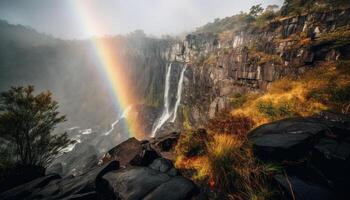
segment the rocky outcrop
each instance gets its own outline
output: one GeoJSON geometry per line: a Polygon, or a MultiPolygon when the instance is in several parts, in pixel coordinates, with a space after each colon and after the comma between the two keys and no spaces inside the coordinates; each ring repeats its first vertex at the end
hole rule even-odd
{"type": "Polygon", "coordinates": [[[123,199],[137,200],[138,199],[175,199],[189,199],[196,191],[196,187],[193,182],[181,176],[177,176],[176,171],[168,161],[157,159],[148,167],[131,167],[109,173],[103,177],[112,188],[115,194],[118,194],[118,198],[123,199]]]}
{"type": "Polygon", "coordinates": [[[350,166],[350,128],[350,119],[348,116],[326,112],[319,116],[302,118],[296,118],[286,119],[262,125],[250,132],[249,136],[250,140],[253,144],[255,155],[260,159],[266,162],[280,162],[284,169],[284,174],[275,175],[275,179],[291,196],[294,195],[299,199],[347,199],[349,194],[348,189],[350,174],[349,170],[350,166]]]}
{"type": "Polygon", "coordinates": [[[148,141],[141,142],[134,138],[130,138],[117,146],[113,148],[104,155],[100,161],[100,165],[111,161],[112,160],[117,160],[120,164],[121,166],[134,165],[144,166],[148,165],[155,159],[159,157],[158,153],[150,147],[148,141]]]}
{"type": "Polygon", "coordinates": [[[54,159],[53,163],[46,169],[46,174],[56,173],[63,177],[71,175],[75,175],[73,176],[79,175],[93,168],[97,165],[99,156],[99,154],[95,147],[89,144],[83,143],[85,144],[79,143],[78,143],[74,146],[73,150],[58,157],[58,158],[54,159]],[[80,164],[82,163],[86,163],[84,165],[80,164]]]}
{"type": "Polygon", "coordinates": [[[324,61],[345,59],[349,58],[349,44],[334,46],[335,41],[327,37],[327,35],[349,27],[350,15],[350,9],[310,13],[302,15],[280,18],[269,22],[263,27],[244,30],[227,31],[222,33],[194,33],[187,36],[183,42],[174,45],[170,48],[168,58],[171,62],[188,63],[188,69],[185,73],[184,84],[184,91],[181,111],[178,118],[181,122],[195,126],[205,123],[208,119],[213,118],[221,112],[231,109],[230,98],[236,94],[251,91],[259,91],[267,89],[270,83],[286,75],[298,75],[304,72],[307,68],[324,61]]]}
{"type": "Polygon", "coordinates": [[[81,175],[75,177],[73,176],[62,179],[60,176],[54,174],[50,175],[37,179],[25,184],[12,189],[0,194],[0,198],[4,200],[27,199],[95,199],[113,199],[113,193],[108,193],[105,189],[106,187],[101,179],[103,175],[112,170],[116,170],[119,168],[118,163],[115,161],[95,169],[81,175]]]}
{"type": "MultiPolygon", "coordinates": [[[[82,200],[88,199],[111,200],[117,199],[126,200],[137,200],[141,199],[150,200],[157,200],[162,199],[177,200],[190,199],[197,194],[197,187],[192,181],[182,176],[181,175],[170,160],[160,157],[160,154],[151,148],[151,144],[147,141],[139,141],[134,138],[129,139],[109,151],[101,160],[100,166],[96,166],[87,170],[80,174],[67,176],[63,178],[56,174],[49,174],[29,182],[6,191],[0,194],[0,199],[6,200],[29,199],[71,199],[82,200]]],[[[85,165],[90,163],[80,163],[80,165],[85,165]]]]}

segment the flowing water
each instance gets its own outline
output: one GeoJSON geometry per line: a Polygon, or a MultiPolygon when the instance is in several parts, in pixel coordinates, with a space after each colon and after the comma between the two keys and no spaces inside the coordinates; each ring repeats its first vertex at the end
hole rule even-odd
{"type": "Polygon", "coordinates": [[[181,99],[183,84],[184,72],[186,71],[187,65],[185,65],[182,70],[181,73],[180,78],[178,84],[177,93],[177,97],[174,109],[173,118],[172,116],[171,122],[175,122],[177,115],[177,111],[181,101],[181,99]]]}
{"type": "Polygon", "coordinates": [[[158,129],[162,127],[162,126],[170,117],[172,113],[170,111],[169,106],[170,104],[169,99],[170,81],[171,77],[171,73],[172,63],[170,63],[167,68],[165,83],[164,100],[164,108],[163,112],[161,116],[156,122],[153,127],[152,132],[152,137],[154,137],[158,129]]]}
{"type": "Polygon", "coordinates": [[[116,121],[111,124],[111,129],[109,130],[105,133],[104,134],[104,135],[108,135],[113,131],[116,124],[118,124],[119,121],[127,116],[132,107],[131,105],[129,106],[123,111],[122,115],[120,115],[116,121]]]}

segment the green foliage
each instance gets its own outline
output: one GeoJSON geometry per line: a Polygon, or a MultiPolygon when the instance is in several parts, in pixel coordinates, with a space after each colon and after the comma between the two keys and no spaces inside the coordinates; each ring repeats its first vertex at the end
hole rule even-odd
{"type": "Polygon", "coordinates": [[[246,28],[254,21],[254,17],[243,12],[239,14],[235,15],[221,19],[217,19],[213,22],[208,23],[205,25],[201,27],[197,28],[196,32],[199,33],[219,33],[228,30],[232,31],[236,31],[241,30],[246,28]]]}
{"type": "Polygon", "coordinates": [[[261,4],[257,4],[257,5],[252,6],[250,9],[249,15],[255,17],[256,17],[261,14],[264,10],[261,6],[261,4]]]}
{"type": "Polygon", "coordinates": [[[277,103],[279,104],[275,104],[271,101],[260,101],[257,105],[258,111],[262,113],[272,120],[274,120],[282,118],[291,117],[295,115],[295,114],[293,111],[293,104],[292,106],[293,100],[289,100],[291,101],[282,101],[277,103]]]}
{"type": "Polygon", "coordinates": [[[188,107],[184,106],[182,106],[183,123],[183,126],[186,130],[190,130],[192,126],[190,120],[190,112],[188,107]]]}
{"type": "Polygon", "coordinates": [[[286,16],[289,15],[301,14],[304,12],[314,12],[333,9],[342,9],[350,7],[350,2],[347,0],[285,0],[281,10],[282,15],[286,16]]]}
{"type": "Polygon", "coordinates": [[[334,31],[321,34],[320,38],[317,38],[315,45],[322,45],[327,44],[331,45],[332,48],[338,49],[342,47],[350,45],[350,31],[349,27],[343,26],[345,27],[340,27],[334,31]]]}
{"type": "Polygon", "coordinates": [[[207,151],[206,145],[209,137],[207,133],[204,129],[200,129],[196,131],[191,131],[185,134],[181,134],[181,137],[175,149],[177,155],[183,155],[187,157],[199,156],[205,154],[207,151]]]}
{"type": "Polygon", "coordinates": [[[283,167],[280,163],[273,163],[269,162],[271,163],[264,163],[263,166],[263,170],[265,174],[275,174],[282,173],[283,167]]]}
{"type": "Polygon", "coordinates": [[[230,102],[233,108],[237,108],[243,105],[247,100],[247,95],[239,93],[236,93],[233,98],[230,98],[230,102]]]}
{"type": "Polygon", "coordinates": [[[12,87],[9,91],[1,93],[0,100],[0,136],[10,143],[6,146],[15,154],[12,154],[14,160],[24,165],[31,165],[46,166],[52,159],[56,155],[60,152],[60,150],[72,143],[68,138],[66,133],[62,134],[51,134],[55,128],[57,124],[65,121],[65,116],[59,116],[58,107],[58,103],[52,99],[50,91],[34,95],[34,86],[28,86],[26,87],[12,87]]]}

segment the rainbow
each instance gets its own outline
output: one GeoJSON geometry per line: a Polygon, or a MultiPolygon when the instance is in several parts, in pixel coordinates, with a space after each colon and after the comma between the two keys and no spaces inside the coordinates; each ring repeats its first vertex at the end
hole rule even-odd
{"type": "MultiPolygon", "coordinates": [[[[92,45],[95,52],[96,57],[98,61],[99,70],[107,81],[110,92],[117,110],[122,111],[126,109],[131,105],[135,103],[136,99],[135,95],[129,87],[132,86],[128,78],[127,74],[122,65],[120,61],[115,54],[115,50],[113,49],[113,45],[110,44],[108,39],[104,38],[92,37],[90,40],[92,45]]],[[[98,19],[94,14],[94,10],[90,7],[86,1],[76,0],[70,0],[71,5],[74,9],[74,14],[77,14],[78,18],[81,23],[83,27],[89,34],[93,35],[97,34],[100,29],[99,24],[96,20],[98,19]]],[[[138,121],[135,117],[131,118],[129,117],[126,121],[126,128],[128,132],[129,137],[135,137],[140,139],[144,137],[143,131],[140,128],[138,121]]]]}

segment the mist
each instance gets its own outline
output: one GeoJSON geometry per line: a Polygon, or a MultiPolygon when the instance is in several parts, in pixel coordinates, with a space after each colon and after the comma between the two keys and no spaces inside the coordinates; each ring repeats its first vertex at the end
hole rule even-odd
{"type": "Polygon", "coordinates": [[[100,36],[108,35],[125,34],[138,29],[143,29],[146,34],[158,36],[165,35],[176,35],[185,32],[189,32],[200,26],[217,18],[221,18],[233,15],[243,11],[248,11],[252,5],[261,4],[264,8],[268,5],[275,4],[281,6],[283,0],[267,0],[263,1],[253,0],[247,0],[243,3],[239,0],[179,0],[175,1],[159,0],[130,0],[126,1],[120,0],[105,0],[101,1],[91,0],[87,0],[82,3],[89,11],[94,18],[90,19],[99,23],[99,29],[92,32],[86,31],[82,23],[82,17],[79,13],[80,8],[76,5],[78,1],[63,0],[57,1],[35,0],[31,1],[15,0],[2,0],[0,3],[0,19],[4,19],[14,24],[20,24],[32,27],[40,32],[52,35],[59,38],[68,39],[79,39],[88,38],[95,35],[100,36]]]}

